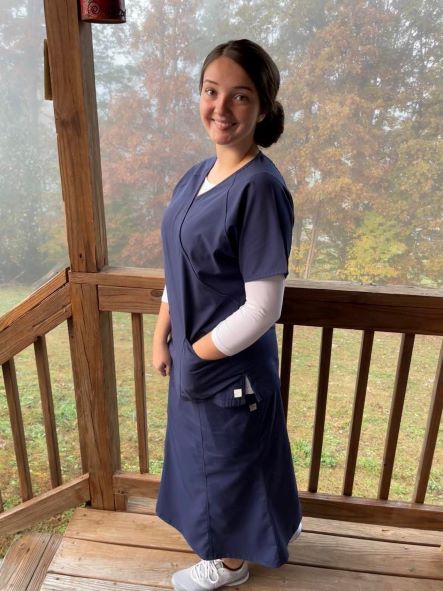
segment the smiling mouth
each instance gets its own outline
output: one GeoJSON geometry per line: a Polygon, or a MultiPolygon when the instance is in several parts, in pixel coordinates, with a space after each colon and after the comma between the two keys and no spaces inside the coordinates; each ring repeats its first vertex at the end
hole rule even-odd
{"type": "Polygon", "coordinates": [[[212,121],[216,126],[218,128],[221,130],[225,130],[230,128],[234,126],[236,124],[232,122],[220,121],[215,119],[211,119],[212,121]]]}

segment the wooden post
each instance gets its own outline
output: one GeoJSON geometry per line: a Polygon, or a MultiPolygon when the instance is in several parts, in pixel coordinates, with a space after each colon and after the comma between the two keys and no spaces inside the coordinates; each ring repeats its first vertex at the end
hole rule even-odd
{"type": "MultiPolygon", "coordinates": [[[[44,0],[50,70],[63,197],[65,204],[67,234],[71,271],[97,273],[107,264],[107,248],[103,198],[91,28],[91,24],[79,22],[77,0],[44,0]]],[[[120,469],[120,451],[111,312],[99,312],[97,286],[71,283],[72,317],[71,349],[73,358],[74,384],[78,401],[77,408],[81,410],[78,420],[81,441],[83,439],[87,468],[90,474],[91,502],[93,507],[111,510],[115,509],[112,481],[113,473],[120,469]]]]}

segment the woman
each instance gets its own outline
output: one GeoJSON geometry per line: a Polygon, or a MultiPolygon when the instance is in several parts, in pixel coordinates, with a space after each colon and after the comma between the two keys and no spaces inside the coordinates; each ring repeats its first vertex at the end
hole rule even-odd
{"type": "Polygon", "coordinates": [[[206,58],[200,76],[200,115],[204,126],[215,147],[216,155],[192,167],[178,183],[161,222],[166,285],[153,338],[153,365],[163,375],[169,375],[168,414],[163,471],[156,510],[159,517],[179,530],[202,561],[173,575],[172,582],[176,591],[197,591],[241,584],[249,578],[247,560],[275,568],[288,561],[288,542],[301,532],[301,512],[280,392],[275,322],[280,316],[294,220],[292,198],[276,166],[258,149],[275,143],[283,131],[284,110],[276,98],[279,87],[279,71],[269,55],[256,43],[243,39],[218,45],[206,58]]]}

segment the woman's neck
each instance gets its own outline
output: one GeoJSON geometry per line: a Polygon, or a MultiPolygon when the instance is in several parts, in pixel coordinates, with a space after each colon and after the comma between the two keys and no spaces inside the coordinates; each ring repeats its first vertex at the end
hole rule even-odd
{"type": "Polygon", "coordinates": [[[229,149],[228,149],[223,146],[216,146],[216,152],[217,158],[213,167],[207,176],[208,181],[212,183],[219,183],[245,165],[257,155],[259,151],[256,145],[254,144],[244,153],[229,149]]]}

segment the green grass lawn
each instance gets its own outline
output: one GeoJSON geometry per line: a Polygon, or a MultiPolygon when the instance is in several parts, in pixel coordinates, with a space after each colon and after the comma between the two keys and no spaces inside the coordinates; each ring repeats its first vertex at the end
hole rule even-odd
{"type": "MultiPolygon", "coordinates": [[[[319,492],[341,494],[360,345],[361,333],[357,331],[334,330],[329,392],[319,485],[319,492]]],[[[376,332],[354,488],[355,496],[376,497],[399,349],[400,335],[376,332]]],[[[418,336],[415,345],[391,488],[390,499],[411,501],[424,434],[441,340],[437,337],[418,336]]],[[[295,327],[288,426],[299,489],[307,490],[316,394],[321,329],[305,327],[295,327]]],[[[79,444],[67,329],[65,322],[47,336],[47,343],[64,483],[81,474],[79,444]]],[[[34,491],[35,495],[50,489],[45,437],[33,348],[29,348],[15,357],[19,390],[34,491]]],[[[116,312],[113,316],[121,445],[122,469],[130,471],[139,471],[133,381],[133,368],[130,315],[116,312]]],[[[167,379],[154,373],[151,363],[151,340],[155,316],[144,316],[150,471],[157,474],[161,473],[166,417],[167,379]]],[[[6,510],[20,503],[19,488],[7,406],[2,379],[0,385],[0,488],[6,510]]],[[[426,499],[427,503],[443,505],[443,439],[440,432],[426,499]]],[[[31,528],[42,531],[63,531],[71,515],[71,510],[31,528]]],[[[0,291],[0,314],[29,294],[29,290],[18,293],[13,288],[0,291]]],[[[0,539],[0,555],[4,554],[14,536],[0,539]]]]}

